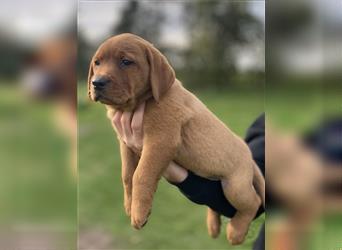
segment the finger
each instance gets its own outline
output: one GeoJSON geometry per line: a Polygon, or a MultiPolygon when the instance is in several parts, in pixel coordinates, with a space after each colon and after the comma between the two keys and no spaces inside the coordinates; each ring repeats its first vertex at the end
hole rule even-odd
{"type": "Polygon", "coordinates": [[[145,101],[144,103],[140,104],[136,110],[135,111],[133,115],[131,126],[134,139],[138,144],[140,144],[142,143],[143,135],[143,120],[145,105],[145,101]]]}
{"type": "Polygon", "coordinates": [[[130,112],[124,112],[121,118],[121,123],[123,134],[123,138],[126,142],[127,143],[128,141],[132,141],[133,137],[131,127],[132,113],[130,112]]]}
{"type": "Polygon", "coordinates": [[[184,181],[188,176],[189,175],[188,171],[181,166],[176,163],[172,161],[163,173],[164,178],[171,183],[180,183],[184,181]]]}
{"type": "Polygon", "coordinates": [[[123,134],[121,123],[122,112],[120,111],[116,111],[112,120],[112,124],[116,132],[120,138],[124,135],[123,134]]]}

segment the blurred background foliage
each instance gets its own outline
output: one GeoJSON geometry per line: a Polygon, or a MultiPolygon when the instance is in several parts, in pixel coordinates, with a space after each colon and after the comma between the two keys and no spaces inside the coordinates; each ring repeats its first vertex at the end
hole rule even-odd
{"type": "MultiPolygon", "coordinates": [[[[67,121],[63,120],[65,114],[57,111],[56,99],[52,100],[51,96],[39,100],[23,81],[23,75],[33,68],[33,62],[32,58],[41,56],[40,51],[47,40],[54,41],[71,33],[76,37],[76,15],[74,3],[68,0],[50,1],[29,1],[13,0],[15,1],[1,1],[0,14],[0,150],[0,249],[76,249],[77,225],[77,187],[74,179],[70,173],[70,153],[72,149],[68,136],[59,125],[70,126],[67,121]]],[[[46,70],[48,66],[44,64],[46,68],[35,65],[36,72],[46,70]]],[[[61,62],[57,60],[54,65],[66,64],[71,61],[67,59],[61,62]]],[[[34,84],[40,83],[42,78],[35,78],[34,84]]],[[[60,53],[60,59],[64,55],[68,58],[73,56],[60,53]]],[[[73,71],[71,62],[67,69],[73,71]]]]}
{"type": "MultiPolygon", "coordinates": [[[[208,88],[221,89],[227,87],[248,87],[261,88],[264,81],[264,55],[263,51],[264,41],[264,31],[263,22],[252,13],[248,2],[218,1],[191,1],[177,2],[182,20],[178,20],[183,27],[177,27],[185,29],[186,44],[178,46],[171,45],[164,40],[163,33],[164,26],[170,25],[167,14],[169,1],[151,2],[131,0],[125,4],[119,16],[119,20],[115,22],[106,37],[127,32],[136,34],[151,42],[167,56],[177,73],[178,78],[192,88],[208,88]],[[248,47],[254,51],[257,62],[246,70],[238,66],[239,52],[248,47]]],[[[80,45],[79,50],[79,77],[85,80],[90,58],[99,43],[92,44],[86,41],[84,34],[80,31],[79,36],[80,45]]]]}

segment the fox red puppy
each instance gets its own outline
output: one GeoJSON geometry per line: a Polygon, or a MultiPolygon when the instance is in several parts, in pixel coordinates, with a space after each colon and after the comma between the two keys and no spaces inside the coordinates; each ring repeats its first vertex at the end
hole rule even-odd
{"type": "MultiPolygon", "coordinates": [[[[149,42],[133,34],[121,34],[106,40],[97,50],[91,61],[88,80],[89,97],[106,105],[108,117],[112,120],[116,110],[133,110],[142,102],[146,102],[143,125],[144,138],[142,153],[137,155],[120,140],[120,146],[122,162],[122,177],[124,189],[124,204],[126,212],[130,217],[132,226],[138,229],[142,228],[146,223],[151,210],[153,197],[162,174],[171,161],[175,162],[202,177],[218,179],[222,181],[225,197],[238,210],[227,226],[227,237],[231,244],[239,244],[243,242],[249,226],[262,202],[264,203],[265,182],[263,177],[255,163],[245,142],[237,136],[208,109],[197,97],[183,87],[180,81],[176,79],[175,72],[165,57],[149,42]]],[[[208,210],[208,224],[213,223],[213,229],[218,221],[216,212],[208,210]]]]}

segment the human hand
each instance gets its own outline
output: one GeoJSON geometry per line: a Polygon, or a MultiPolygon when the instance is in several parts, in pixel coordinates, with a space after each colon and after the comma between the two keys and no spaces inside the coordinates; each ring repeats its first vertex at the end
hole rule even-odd
{"type": "Polygon", "coordinates": [[[126,111],[123,112],[118,110],[113,117],[112,124],[116,132],[121,140],[130,148],[136,153],[140,154],[142,150],[143,142],[143,118],[145,106],[145,102],[142,102],[137,108],[134,112],[126,111]]]}

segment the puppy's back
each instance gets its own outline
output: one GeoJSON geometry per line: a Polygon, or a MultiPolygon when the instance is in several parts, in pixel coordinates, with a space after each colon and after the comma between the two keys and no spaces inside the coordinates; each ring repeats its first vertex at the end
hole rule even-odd
{"type": "Polygon", "coordinates": [[[204,177],[220,178],[225,175],[234,171],[237,166],[244,165],[245,159],[251,158],[249,149],[243,140],[237,136],[222,122],[192,93],[185,89],[179,81],[176,81],[167,94],[161,104],[165,113],[169,116],[173,116],[175,121],[182,123],[181,135],[181,144],[175,159],[180,165],[185,166],[190,170],[204,177]]]}

